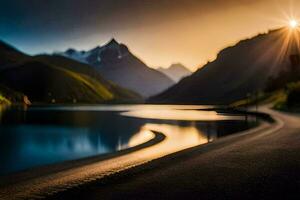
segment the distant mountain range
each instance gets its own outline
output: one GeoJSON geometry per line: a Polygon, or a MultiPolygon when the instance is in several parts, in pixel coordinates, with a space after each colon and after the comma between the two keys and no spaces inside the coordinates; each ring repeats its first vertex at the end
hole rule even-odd
{"type": "Polygon", "coordinates": [[[31,102],[36,103],[111,103],[116,102],[120,103],[137,102],[141,102],[141,97],[136,93],[121,87],[111,82],[104,79],[97,70],[95,70],[92,66],[82,63],[60,56],[52,56],[46,55],[34,56],[30,56],[23,53],[3,42],[0,42],[0,95],[5,95],[6,98],[12,101],[20,101],[20,95],[12,95],[15,94],[22,94],[27,96],[31,102]],[[15,91],[13,92],[6,92],[8,91],[15,91]]]}
{"type": "Polygon", "coordinates": [[[218,55],[216,60],[207,64],[190,76],[183,79],[177,84],[157,96],[152,97],[147,101],[158,103],[170,103],[193,104],[228,104],[247,97],[247,95],[252,94],[265,89],[270,78],[278,76],[281,72],[289,69],[291,58],[300,58],[292,55],[299,55],[299,48],[296,49],[299,36],[299,32],[295,29],[293,33],[290,29],[285,28],[271,31],[265,34],[261,34],[253,38],[241,41],[234,46],[222,50],[218,55]]]}
{"type": "Polygon", "coordinates": [[[298,42],[300,35],[299,31],[284,28],[270,31],[242,41],[233,46],[220,51],[215,61],[210,62],[189,76],[183,77],[191,73],[183,66],[179,64],[174,65],[167,69],[158,69],[162,72],[150,68],[128,50],[127,46],[119,43],[114,39],[105,45],[97,47],[88,51],[79,51],[72,49],[53,55],[28,56],[9,45],[0,41],[0,98],[18,101],[26,96],[34,103],[116,103],[141,102],[142,96],[147,97],[154,95],[146,100],[150,103],[187,104],[228,104],[245,98],[250,95],[264,90],[269,87],[269,83],[273,83],[273,88],[280,88],[283,83],[288,83],[291,72],[294,77],[300,77],[300,71],[297,66],[300,66],[300,52],[298,42]],[[276,78],[284,75],[284,78],[276,78]],[[178,84],[172,85],[179,80],[178,84]]]}
{"type": "Polygon", "coordinates": [[[179,81],[183,78],[188,76],[192,74],[192,72],[183,65],[180,63],[175,63],[177,64],[173,64],[168,68],[163,68],[161,67],[157,69],[159,71],[163,73],[173,80],[174,82],[178,82],[179,81]]]}
{"type": "Polygon", "coordinates": [[[73,49],[68,49],[67,51],[60,53],[55,53],[83,63],[88,64],[94,67],[99,71],[102,76],[108,80],[114,82],[123,87],[134,91],[140,94],[144,97],[148,97],[159,93],[165,90],[173,85],[175,83],[169,77],[162,73],[149,67],[129,51],[128,47],[123,44],[118,43],[115,39],[113,39],[105,45],[96,47],[90,50],[86,51],[80,51],[73,49]]]}

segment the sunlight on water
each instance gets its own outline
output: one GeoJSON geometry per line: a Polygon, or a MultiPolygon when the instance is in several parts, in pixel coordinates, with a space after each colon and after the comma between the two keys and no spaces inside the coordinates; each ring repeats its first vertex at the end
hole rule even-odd
{"type": "Polygon", "coordinates": [[[136,162],[143,162],[191,147],[211,142],[218,138],[247,129],[254,125],[249,117],[241,116],[228,116],[212,111],[200,110],[207,108],[206,106],[156,105],[117,105],[113,106],[70,106],[64,107],[60,106],[46,107],[32,107],[27,110],[17,109],[8,109],[3,112],[0,121],[0,175],[11,173],[34,167],[70,160],[74,160],[118,151],[139,145],[155,138],[154,132],[159,132],[166,136],[165,140],[151,147],[146,148],[127,156],[136,162]]]}
{"type": "MultiPolygon", "coordinates": [[[[133,147],[137,145],[141,144],[154,138],[154,135],[152,131],[163,133],[167,138],[163,143],[162,141],[163,152],[168,151],[175,151],[186,148],[202,144],[208,143],[213,141],[214,137],[211,137],[201,131],[195,127],[190,125],[185,127],[176,125],[166,124],[162,124],[148,123],[141,127],[140,131],[131,138],[128,143],[128,147],[133,147]]],[[[121,148],[124,149],[124,147],[121,148]]]]}
{"type": "Polygon", "coordinates": [[[158,144],[154,145],[153,147],[140,150],[139,152],[132,155],[137,159],[145,160],[162,157],[171,153],[177,152],[181,150],[203,144],[208,143],[209,139],[206,134],[200,131],[196,128],[191,126],[185,127],[181,127],[176,125],[164,124],[160,124],[148,123],[141,128],[141,132],[145,133],[151,130],[163,133],[166,137],[166,139],[158,144]]]}
{"type": "Polygon", "coordinates": [[[123,111],[146,110],[169,110],[173,109],[180,110],[188,110],[205,109],[214,108],[214,106],[191,105],[112,105],[84,106],[80,106],[76,105],[78,106],[56,106],[50,107],[52,106],[44,107],[33,107],[29,109],[34,110],[53,110],[74,111],[123,111]]]}
{"type": "Polygon", "coordinates": [[[173,145],[177,146],[175,147],[177,148],[181,148],[193,146],[206,143],[208,142],[208,138],[205,134],[195,127],[191,126],[185,127],[176,125],[164,124],[147,124],[142,128],[155,131],[163,133],[167,136],[170,141],[169,146],[165,147],[167,148],[174,149],[173,145]]]}
{"type": "Polygon", "coordinates": [[[148,109],[145,109],[141,110],[137,110],[125,112],[121,113],[121,115],[130,117],[134,117],[147,119],[151,119],[172,120],[193,121],[208,121],[229,120],[240,120],[243,118],[240,116],[231,116],[219,115],[217,112],[213,111],[206,111],[188,110],[184,110],[166,109],[162,110],[162,109],[158,110],[148,109]]]}
{"type": "Polygon", "coordinates": [[[130,139],[128,143],[128,147],[133,147],[146,142],[154,138],[155,136],[153,132],[149,130],[142,128],[141,131],[136,134],[130,138],[130,139]]]}

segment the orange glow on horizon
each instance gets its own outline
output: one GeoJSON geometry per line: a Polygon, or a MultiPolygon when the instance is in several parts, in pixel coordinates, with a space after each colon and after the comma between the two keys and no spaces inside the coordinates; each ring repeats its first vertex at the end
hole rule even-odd
{"type": "Polygon", "coordinates": [[[63,51],[70,46],[80,50],[88,50],[98,45],[104,44],[113,37],[119,41],[127,45],[132,52],[149,66],[154,68],[163,67],[167,68],[173,63],[181,63],[193,71],[204,65],[209,61],[213,61],[221,50],[242,40],[253,37],[261,33],[265,33],[271,30],[284,27],[293,27],[297,28],[295,21],[290,21],[293,19],[297,21],[300,16],[300,1],[292,0],[269,0],[259,1],[233,0],[223,1],[219,0],[215,1],[201,1],[193,0],[180,4],[175,1],[167,1],[171,4],[148,3],[143,7],[142,0],[139,7],[142,10],[133,10],[122,13],[116,12],[111,12],[99,22],[92,26],[91,31],[87,28],[82,28],[72,37],[68,37],[58,43],[50,43],[46,40],[42,42],[38,41],[36,45],[26,43],[24,46],[16,43],[16,47],[26,52],[28,50],[32,54],[38,54],[42,51],[63,51]],[[46,47],[40,44],[48,44],[46,47]]]}

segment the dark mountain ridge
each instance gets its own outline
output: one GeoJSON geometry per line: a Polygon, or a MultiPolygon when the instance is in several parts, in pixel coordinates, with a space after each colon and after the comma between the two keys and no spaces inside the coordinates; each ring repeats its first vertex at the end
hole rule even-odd
{"type": "Polygon", "coordinates": [[[162,93],[149,99],[149,102],[162,103],[175,103],[198,104],[228,104],[244,98],[249,94],[264,90],[268,81],[271,77],[276,77],[282,70],[286,70],[290,65],[290,55],[299,54],[299,49],[295,44],[294,38],[300,35],[297,30],[290,30],[286,28],[281,29],[273,30],[267,33],[259,35],[250,39],[243,40],[233,46],[220,51],[215,61],[209,63],[190,76],[183,79],[179,83],[162,93]]]}
{"type": "Polygon", "coordinates": [[[3,41],[0,40],[0,69],[8,66],[14,64],[21,62],[29,58],[28,57],[26,54],[25,54],[19,51],[15,48],[12,46],[8,44],[3,41]]]}

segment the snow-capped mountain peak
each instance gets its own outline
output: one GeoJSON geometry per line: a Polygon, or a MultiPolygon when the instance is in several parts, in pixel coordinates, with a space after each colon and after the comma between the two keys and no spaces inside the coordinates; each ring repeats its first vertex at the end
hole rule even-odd
{"type": "Polygon", "coordinates": [[[128,48],[124,45],[117,42],[113,37],[109,42],[101,46],[97,46],[94,48],[90,50],[84,51],[79,51],[73,48],[68,49],[64,52],[54,53],[57,55],[59,55],[67,57],[83,63],[87,63],[95,65],[100,65],[100,64],[102,60],[102,53],[107,50],[110,50],[118,52],[117,58],[120,59],[124,56],[126,56],[121,53],[123,52],[125,53],[124,49],[128,50],[128,48]]]}

